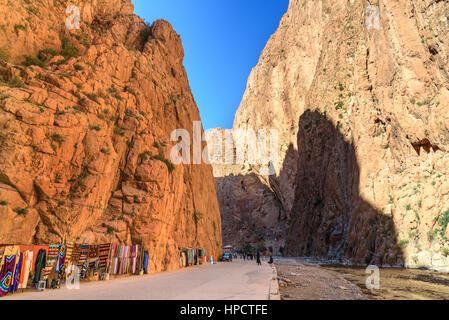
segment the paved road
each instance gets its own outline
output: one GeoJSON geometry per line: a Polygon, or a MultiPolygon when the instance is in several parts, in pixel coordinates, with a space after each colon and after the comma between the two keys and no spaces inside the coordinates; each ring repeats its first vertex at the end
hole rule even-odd
{"type": "Polygon", "coordinates": [[[266,262],[261,266],[257,266],[255,262],[235,260],[231,263],[220,263],[213,265],[195,266],[178,271],[142,276],[136,276],[109,281],[82,283],[79,290],[69,290],[63,287],[55,290],[49,289],[43,292],[28,292],[5,297],[1,299],[36,300],[40,299],[53,300],[91,300],[95,299],[102,300],[110,299],[115,300],[246,300],[265,300],[269,298],[270,283],[273,277],[273,269],[266,262]]]}

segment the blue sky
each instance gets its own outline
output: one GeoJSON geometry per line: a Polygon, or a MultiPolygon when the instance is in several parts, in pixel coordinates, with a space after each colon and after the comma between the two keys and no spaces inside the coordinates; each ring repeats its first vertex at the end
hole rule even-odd
{"type": "Polygon", "coordinates": [[[205,130],[216,127],[232,128],[235,113],[243,96],[251,69],[257,64],[259,57],[269,38],[276,30],[282,16],[286,12],[288,5],[288,0],[151,0],[133,0],[136,14],[146,21],[150,23],[158,19],[164,19],[170,22],[176,31],[181,36],[185,52],[184,65],[187,71],[191,88],[199,109],[205,130]]]}

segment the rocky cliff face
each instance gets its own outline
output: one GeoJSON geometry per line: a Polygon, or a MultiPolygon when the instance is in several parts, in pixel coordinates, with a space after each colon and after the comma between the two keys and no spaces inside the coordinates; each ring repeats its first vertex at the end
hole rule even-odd
{"type": "Polygon", "coordinates": [[[280,156],[278,173],[268,185],[276,186],[276,196],[287,212],[286,219],[289,225],[285,251],[289,255],[308,255],[341,260],[348,259],[353,263],[400,264],[419,266],[448,267],[449,182],[447,173],[449,136],[449,104],[448,59],[449,3],[442,1],[379,1],[372,11],[367,12],[370,1],[332,1],[292,0],[278,30],[271,38],[249,80],[245,96],[236,116],[234,127],[277,128],[280,133],[280,156]],[[380,14],[378,29],[375,19],[366,24],[367,19],[377,8],[380,14]]]}
{"type": "Polygon", "coordinates": [[[223,245],[231,245],[238,250],[251,246],[256,249],[266,248],[276,252],[285,245],[285,212],[275,191],[270,184],[270,177],[261,175],[259,166],[249,165],[246,157],[242,163],[237,163],[237,144],[235,135],[233,130],[214,129],[207,132],[207,141],[215,179],[215,185],[218,197],[222,221],[223,245]],[[221,149],[221,154],[216,151],[221,149]]]}
{"type": "Polygon", "coordinates": [[[154,271],[169,270],[179,267],[178,247],[198,247],[221,252],[221,223],[211,167],[207,165],[173,165],[169,159],[171,145],[170,132],[179,127],[192,133],[194,121],[200,121],[199,113],[190,90],[183,63],[183,50],[180,38],[167,21],[159,20],[148,26],[134,14],[131,0],[97,1],[79,1],[81,29],[69,31],[65,26],[67,1],[0,1],[0,168],[0,243],[47,243],[72,240],[82,243],[118,242],[126,244],[142,244],[152,252],[149,268],[154,271]]]}

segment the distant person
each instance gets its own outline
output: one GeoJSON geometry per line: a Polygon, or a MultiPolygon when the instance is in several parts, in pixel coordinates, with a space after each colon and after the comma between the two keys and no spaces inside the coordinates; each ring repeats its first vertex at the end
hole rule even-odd
{"type": "Polygon", "coordinates": [[[258,250],[256,257],[256,261],[258,265],[261,265],[260,254],[258,250]]]}
{"type": "Polygon", "coordinates": [[[269,258],[268,264],[273,264],[274,260],[273,262],[273,258],[270,254],[270,260],[269,258]]]}

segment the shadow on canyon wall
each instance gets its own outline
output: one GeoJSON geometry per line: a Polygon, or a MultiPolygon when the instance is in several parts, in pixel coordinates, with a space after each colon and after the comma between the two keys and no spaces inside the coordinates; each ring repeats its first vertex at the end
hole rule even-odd
{"type": "Polygon", "coordinates": [[[332,260],[350,259],[352,263],[361,264],[392,265],[403,265],[403,256],[401,248],[397,242],[395,227],[392,216],[385,215],[363,199],[359,192],[360,172],[355,150],[353,145],[346,141],[337,123],[337,127],[324,115],[308,110],[299,118],[298,145],[298,161],[295,197],[292,209],[290,213],[291,220],[287,236],[285,252],[287,256],[308,256],[321,257],[332,260]]]}
{"type": "Polygon", "coordinates": [[[353,145],[345,140],[340,128],[318,112],[307,111],[299,118],[298,145],[299,152],[291,144],[284,159],[280,175],[267,180],[253,173],[242,175],[231,175],[215,179],[223,224],[223,242],[238,247],[266,240],[279,248],[285,244],[285,255],[318,257],[340,261],[347,259],[356,264],[403,265],[402,249],[397,242],[394,223],[392,217],[384,214],[362,198],[359,191],[360,172],[355,150],[353,145]],[[279,183],[293,183],[295,192],[292,210],[286,210],[286,198],[279,183]],[[290,175],[296,171],[296,177],[290,175]]]}
{"type": "Polygon", "coordinates": [[[282,246],[285,239],[285,255],[318,257],[340,261],[347,259],[356,264],[403,265],[403,254],[397,240],[392,216],[386,215],[364,200],[359,191],[359,167],[354,146],[345,140],[340,128],[318,112],[307,111],[299,118],[298,145],[299,152],[291,144],[284,159],[280,174],[262,183],[259,179],[266,179],[253,173],[242,175],[232,175],[215,179],[223,224],[223,243],[238,246],[242,243],[254,243],[264,240],[272,241],[276,238],[278,247],[282,246]],[[295,192],[292,210],[285,210],[285,196],[279,182],[293,184],[295,192]],[[290,175],[296,171],[296,177],[290,175]]]}
{"type": "Polygon", "coordinates": [[[249,245],[256,247],[259,242],[267,240],[270,245],[276,253],[280,247],[284,246],[285,231],[286,229],[285,212],[281,203],[274,192],[266,185],[259,180],[260,177],[254,173],[243,175],[231,175],[224,177],[215,178],[215,183],[217,191],[222,220],[223,245],[232,245],[237,249],[241,249],[249,245]]]}

